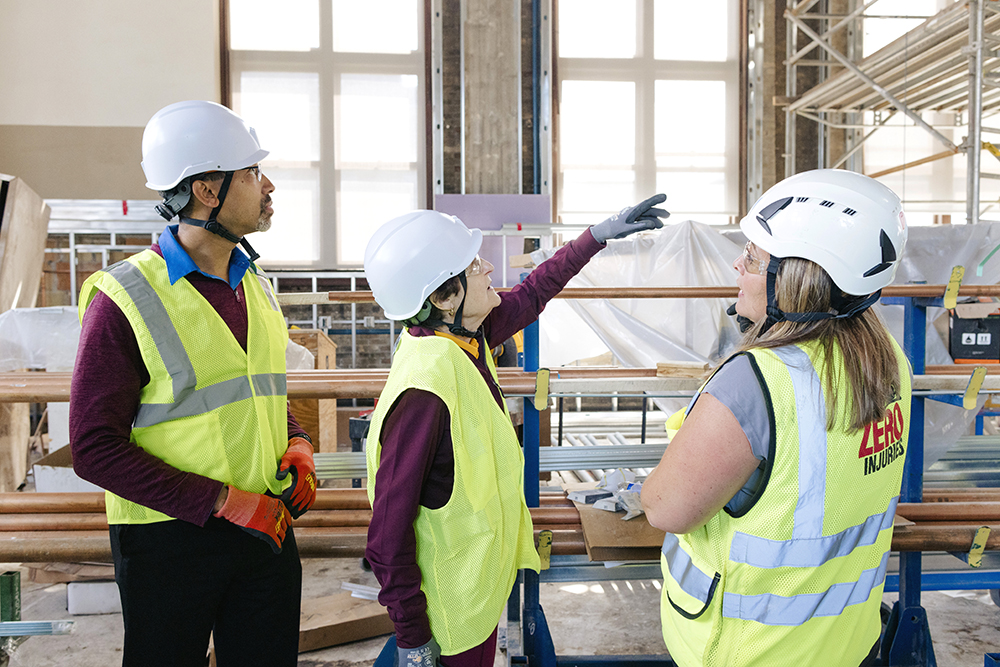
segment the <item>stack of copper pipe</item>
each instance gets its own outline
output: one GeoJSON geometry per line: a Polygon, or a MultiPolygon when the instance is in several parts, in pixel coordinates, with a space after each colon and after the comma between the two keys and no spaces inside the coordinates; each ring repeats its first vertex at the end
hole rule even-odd
{"type": "Polygon", "coordinates": [[[923,503],[900,503],[896,510],[897,516],[911,521],[914,525],[896,525],[894,529],[892,549],[902,551],[949,551],[968,552],[978,527],[987,526],[992,530],[986,544],[986,551],[1000,550],[1000,488],[956,488],[952,489],[930,489],[923,491],[923,503]]]}
{"type": "MultiPolygon", "coordinates": [[[[111,558],[103,493],[6,493],[0,495],[0,562],[54,562],[77,561],[110,562],[111,558]]],[[[320,489],[313,509],[293,522],[300,554],[304,557],[359,557],[363,555],[371,513],[365,489],[320,489]]],[[[536,534],[544,528],[553,532],[553,554],[585,554],[579,514],[571,502],[562,493],[546,493],[541,495],[540,507],[531,509],[536,534]]]]}
{"type": "MultiPolygon", "coordinates": [[[[110,562],[110,551],[104,507],[104,495],[100,493],[0,493],[0,562],[54,562],[77,561],[110,562]]],[[[897,508],[897,516],[907,521],[899,521],[894,529],[892,548],[899,551],[968,551],[978,527],[985,525],[994,529],[986,544],[987,550],[1000,550],[1000,489],[950,489],[925,491],[922,503],[900,503],[897,508]]],[[[364,489],[320,489],[313,509],[293,523],[302,557],[359,557],[363,555],[368,524],[372,515],[364,489]]],[[[573,504],[561,493],[542,493],[539,507],[530,509],[536,533],[544,529],[553,531],[552,552],[557,555],[586,554],[579,514],[573,504]]]]}

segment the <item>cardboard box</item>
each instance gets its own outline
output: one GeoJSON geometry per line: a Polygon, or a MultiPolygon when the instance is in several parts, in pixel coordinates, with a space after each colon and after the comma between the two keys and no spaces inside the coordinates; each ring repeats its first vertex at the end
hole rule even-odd
{"type": "Polygon", "coordinates": [[[973,363],[994,362],[1000,360],[1000,316],[994,315],[982,318],[962,318],[953,313],[950,318],[949,352],[956,363],[969,362],[973,363]]]}
{"type": "Polygon", "coordinates": [[[72,459],[71,448],[67,446],[58,449],[34,463],[33,470],[36,492],[83,492],[104,491],[101,488],[80,478],[72,468],[72,459]]]}

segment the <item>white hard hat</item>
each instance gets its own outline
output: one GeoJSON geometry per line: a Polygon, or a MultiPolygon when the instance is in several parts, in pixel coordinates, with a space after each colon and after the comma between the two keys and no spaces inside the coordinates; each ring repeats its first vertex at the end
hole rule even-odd
{"type": "Polygon", "coordinates": [[[159,192],[169,191],[189,176],[209,171],[234,171],[255,165],[270,153],[261,149],[255,130],[231,110],[214,102],[195,100],[175,103],[164,107],[150,119],[145,128],[142,141],[142,167],[147,179],[146,187],[159,192]]]}
{"type": "Polygon", "coordinates": [[[382,225],[374,234],[367,245],[364,262],[366,277],[376,301],[384,310],[387,318],[400,321],[408,319],[420,311],[427,298],[447,280],[465,270],[477,255],[482,243],[482,232],[477,229],[469,229],[456,217],[429,210],[416,210],[397,217],[382,225]]]}
{"type": "Polygon", "coordinates": [[[907,239],[907,227],[900,199],[892,190],[872,178],[846,170],[823,169],[804,172],[779,182],[764,193],[739,223],[744,235],[756,245],[776,257],[797,257],[810,260],[822,267],[841,290],[852,295],[869,295],[892,283],[907,239]]]}

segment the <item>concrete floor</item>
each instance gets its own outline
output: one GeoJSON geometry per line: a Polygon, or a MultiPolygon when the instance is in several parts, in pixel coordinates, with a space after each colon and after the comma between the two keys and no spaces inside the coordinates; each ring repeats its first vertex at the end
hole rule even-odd
{"type": "MultiPolygon", "coordinates": [[[[540,598],[559,655],[661,654],[665,651],[659,628],[659,581],[645,580],[580,583],[543,583],[540,598]]],[[[72,619],[77,623],[74,635],[30,637],[11,657],[11,667],[112,667],[121,663],[122,625],[121,614],[71,616],[67,611],[66,584],[47,585],[28,581],[26,573],[22,579],[22,617],[26,620],[72,619]]],[[[1000,651],[1000,609],[994,605],[987,591],[962,591],[954,592],[925,592],[921,598],[929,618],[938,666],[942,667],[983,665],[984,653],[1000,651]]],[[[373,576],[362,569],[356,559],[304,560],[304,599],[340,593],[342,581],[377,586],[373,576]]],[[[386,639],[382,637],[300,654],[298,665],[304,667],[347,667],[371,665],[386,639]]],[[[504,666],[506,655],[498,651],[496,667],[504,666]]],[[[891,603],[896,595],[887,593],[885,600],[891,603]]],[[[18,568],[17,564],[0,565],[6,569],[18,568]]]]}

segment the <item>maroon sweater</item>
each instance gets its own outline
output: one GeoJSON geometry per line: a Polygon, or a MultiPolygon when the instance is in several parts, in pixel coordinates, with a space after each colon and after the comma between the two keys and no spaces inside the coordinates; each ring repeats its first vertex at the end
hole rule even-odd
{"type": "MultiPolygon", "coordinates": [[[[104,293],[98,292],[85,313],[72,381],[69,417],[69,431],[74,470],[81,477],[121,497],[179,519],[204,526],[223,486],[222,482],[175,468],[130,442],[132,424],[140,402],[140,391],[150,380],[131,326],[119,307],[104,293]]],[[[242,283],[234,291],[226,281],[196,272],[184,276],[221,316],[245,351],[247,344],[248,319],[242,283]]],[[[288,438],[305,434],[289,410],[288,438]]],[[[162,256],[159,245],[155,244],[151,248],[162,256]]]]}
{"type": "MultiPolygon", "coordinates": [[[[379,601],[387,608],[395,627],[398,645],[407,649],[420,646],[431,639],[425,596],[420,589],[421,574],[416,562],[416,541],[413,524],[420,506],[434,509],[442,507],[450,498],[453,484],[454,466],[449,412],[443,401],[433,393],[410,388],[400,396],[383,422],[380,464],[376,479],[378,491],[369,528],[366,557],[381,586],[379,601]]],[[[503,399],[486,366],[485,357],[489,350],[536,320],[544,307],[591,258],[605,246],[597,242],[588,231],[562,248],[508,293],[501,293],[501,304],[490,312],[477,335],[479,355],[469,355],[501,408],[503,399]]],[[[416,336],[435,335],[432,330],[411,326],[410,333],[416,336]]]]}

